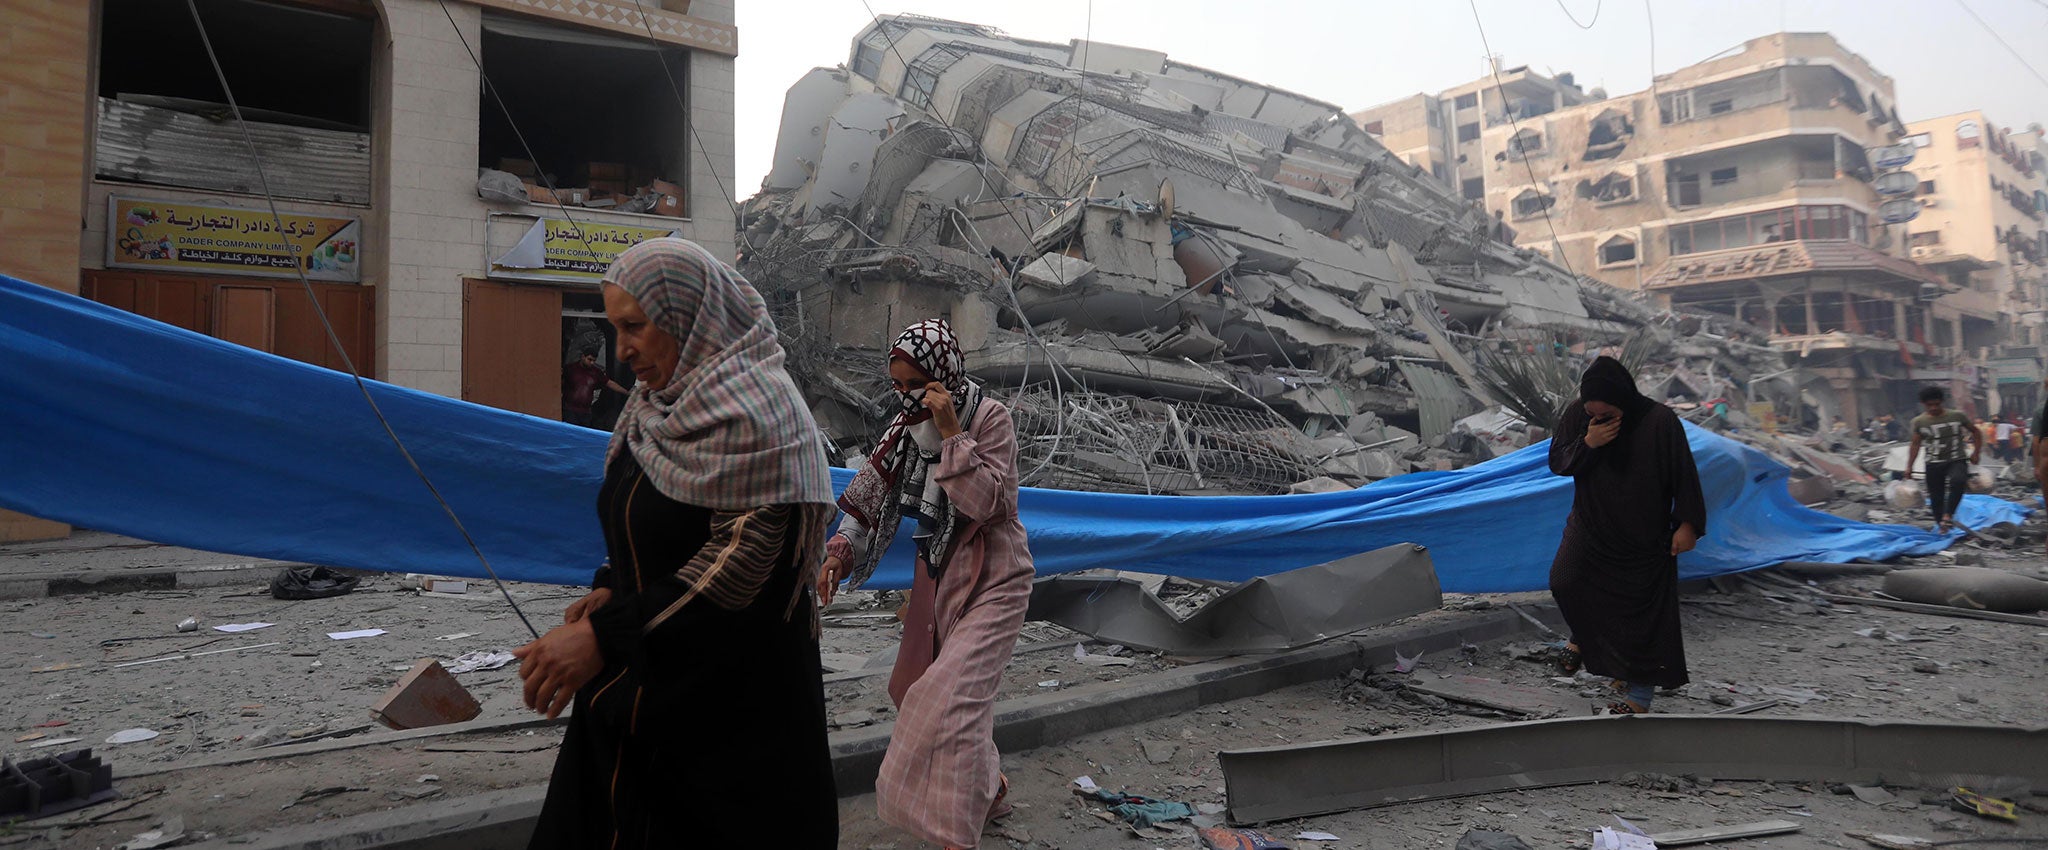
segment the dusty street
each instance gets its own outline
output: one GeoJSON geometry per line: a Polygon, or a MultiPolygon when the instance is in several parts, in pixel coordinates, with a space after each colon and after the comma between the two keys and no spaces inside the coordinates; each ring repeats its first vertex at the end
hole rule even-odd
{"type": "MultiPolygon", "coordinates": [[[[112,847],[176,814],[191,834],[221,837],[545,782],[560,727],[536,722],[520,705],[513,667],[459,674],[485,708],[476,732],[378,743],[396,734],[373,725],[367,707],[417,659],[516,647],[526,633],[500,597],[476,582],[461,596],[424,595],[401,586],[399,575],[367,574],[355,593],[332,599],[285,603],[256,586],[134,591],[0,602],[0,680],[15,696],[0,706],[5,748],[17,758],[47,753],[31,746],[72,737],[111,762],[125,800],[0,833],[0,846],[112,847]],[[267,748],[337,738],[362,745],[270,758],[267,748]],[[141,743],[106,744],[106,737],[131,728],[158,733],[141,743]],[[383,628],[383,635],[335,641],[328,633],[383,628]],[[219,632],[216,625],[272,623],[240,634],[219,632]],[[174,630],[187,616],[199,620],[196,633],[174,630]]],[[[1554,670],[1517,657],[1540,642],[1535,635],[1424,656],[1410,674],[1375,670],[1214,705],[1005,756],[1019,811],[991,830],[990,847],[1192,847],[1184,824],[1141,838],[1071,794],[1071,781],[1085,775],[1107,788],[1213,808],[1225,801],[1215,751],[1589,713],[1607,700],[1598,679],[1554,679],[1554,670]],[[1490,710],[1420,693],[1453,677],[1474,677],[1541,693],[1532,715],[1490,710]]],[[[1821,603],[1773,577],[1732,579],[1688,593],[1683,611],[1694,684],[1659,697],[1658,711],[1700,714],[1772,699],[1762,716],[1806,715],[2037,726],[2048,716],[2042,685],[2048,628],[1821,603]]],[[[1384,808],[1267,826],[1275,836],[1321,830],[1343,840],[1313,847],[1449,847],[1470,827],[1516,832],[1535,846],[1584,846],[1588,830],[1620,816],[1655,831],[1794,817],[1806,830],[1753,843],[1778,848],[1853,846],[1845,830],[1958,837],[2030,834],[2031,811],[2017,828],[1919,803],[1921,789],[1895,789],[1897,800],[1876,806],[1814,786],[1725,783],[1692,777],[1562,788],[1384,808]]],[[[832,607],[824,634],[830,710],[836,727],[849,730],[892,719],[884,684],[898,629],[889,599],[861,592],[832,607]]],[[[1047,624],[1032,623],[1020,641],[1001,694],[1008,699],[1100,682],[1142,682],[1189,660],[1109,648],[1047,624]]],[[[875,820],[871,795],[844,801],[845,847],[909,849],[918,845],[875,820]]],[[[1447,598],[1443,610],[1372,630],[1389,633],[1421,623],[1469,618],[1512,601],[1542,604],[1542,594],[1447,598]]],[[[512,594],[543,629],[578,595],[573,588],[514,584],[512,594]]],[[[1990,566],[2037,574],[2043,560],[2033,553],[1964,547],[1923,563],[1982,557],[1990,566]]],[[[117,563],[205,559],[191,552],[118,548],[117,563]]],[[[1822,580],[1815,589],[1856,596],[1877,588],[1878,578],[1822,580]]]]}

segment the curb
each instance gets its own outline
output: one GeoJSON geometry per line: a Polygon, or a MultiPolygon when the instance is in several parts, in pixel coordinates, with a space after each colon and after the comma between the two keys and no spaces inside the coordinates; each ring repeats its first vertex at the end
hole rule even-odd
{"type": "Polygon", "coordinates": [[[148,568],[125,570],[84,570],[29,574],[0,577],[0,600],[31,599],[74,595],[123,593],[147,590],[206,588],[248,583],[265,584],[279,569],[300,564],[282,561],[264,561],[216,565],[148,568]]]}
{"type": "MultiPolygon", "coordinates": [[[[1036,748],[1133,723],[1311,682],[1332,679],[1350,670],[1393,663],[1397,646],[1403,653],[1452,651],[1461,646],[1533,632],[1533,627],[1513,610],[1492,610],[1472,617],[1384,634],[1339,639],[1283,654],[1232,658],[1190,665],[1134,681],[1092,683],[1063,692],[1014,698],[997,703],[995,738],[1000,749],[1013,751],[1036,748]]],[[[535,785],[216,840],[193,846],[193,850],[329,850],[340,848],[422,850],[523,845],[545,797],[546,785],[535,785]]],[[[882,724],[832,735],[834,773],[841,799],[871,792],[893,724],[882,724]]],[[[1560,623],[1553,606],[1527,606],[1545,622],[1560,623]]]]}

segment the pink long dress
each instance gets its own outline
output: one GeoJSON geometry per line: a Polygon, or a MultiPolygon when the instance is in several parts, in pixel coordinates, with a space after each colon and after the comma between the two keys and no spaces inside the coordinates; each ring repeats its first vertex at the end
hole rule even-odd
{"type": "MultiPolygon", "coordinates": [[[[1017,510],[1016,442],[1011,415],[1002,403],[984,399],[969,430],[944,441],[934,478],[966,525],[955,537],[944,573],[934,582],[920,559],[889,692],[899,711],[876,785],[879,817],[920,839],[949,848],[975,848],[985,823],[994,815],[999,785],[999,755],[992,737],[997,690],[1024,621],[1034,570],[1017,510]]],[[[834,537],[833,551],[844,552],[845,541],[834,537]]]]}

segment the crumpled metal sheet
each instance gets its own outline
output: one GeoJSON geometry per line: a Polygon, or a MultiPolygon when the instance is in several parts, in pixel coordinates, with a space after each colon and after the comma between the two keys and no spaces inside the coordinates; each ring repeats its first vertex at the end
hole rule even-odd
{"type": "Polygon", "coordinates": [[[1514,790],[1608,781],[1628,771],[1707,775],[1723,780],[1856,782],[1939,787],[2018,779],[2039,787],[2048,783],[2048,728],[1833,719],[1692,715],[1671,714],[1550,720],[1221,752],[1231,822],[1253,824],[1393,804],[1514,790]]]}
{"type": "Polygon", "coordinates": [[[1427,549],[1406,543],[1326,563],[1250,579],[1184,618],[1133,579],[1087,576],[1066,576],[1043,579],[1035,583],[1027,619],[1048,621],[1108,642],[1183,655],[1219,655],[1280,652],[1342,636],[1441,607],[1441,590],[1427,549]]]}

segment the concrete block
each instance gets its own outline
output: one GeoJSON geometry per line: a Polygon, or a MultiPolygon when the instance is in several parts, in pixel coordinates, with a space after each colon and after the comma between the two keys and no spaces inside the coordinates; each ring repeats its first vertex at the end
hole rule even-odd
{"type": "Polygon", "coordinates": [[[421,660],[371,707],[372,716],[391,729],[413,729],[468,721],[481,714],[481,706],[436,659],[421,660]]]}

